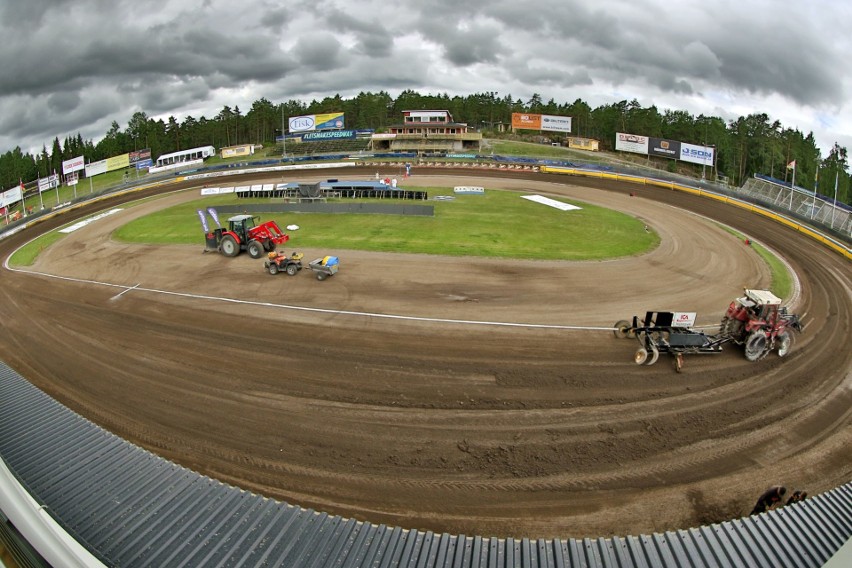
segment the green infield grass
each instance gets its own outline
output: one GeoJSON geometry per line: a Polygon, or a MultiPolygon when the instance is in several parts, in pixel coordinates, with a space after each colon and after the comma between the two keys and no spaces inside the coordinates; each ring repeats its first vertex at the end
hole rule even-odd
{"type": "MultiPolygon", "coordinates": [[[[652,231],[646,231],[644,223],[628,215],[592,205],[560,199],[564,202],[579,206],[581,210],[565,211],[523,199],[520,193],[489,189],[482,195],[459,195],[449,201],[415,202],[435,206],[434,217],[373,214],[277,213],[260,215],[260,221],[274,220],[292,237],[286,248],[313,248],[529,259],[556,260],[597,260],[636,255],[649,251],[659,244],[659,236],[652,231]],[[294,224],[300,227],[298,231],[286,231],[285,227],[294,224]]],[[[232,196],[218,196],[200,199],[160,211],[128,223],[116,231],[115,238],[126,242],[160,244],[204,244],[204,235],[196,210],[227,204],[269,203],[269,199],[237,200],[232,196]]],[[[452,194],[452,190],[444,188],[425,188],[431,196],[452,194]]],[[[227,225],[227,215],[220,215],[220,223],[227,225]]]]}

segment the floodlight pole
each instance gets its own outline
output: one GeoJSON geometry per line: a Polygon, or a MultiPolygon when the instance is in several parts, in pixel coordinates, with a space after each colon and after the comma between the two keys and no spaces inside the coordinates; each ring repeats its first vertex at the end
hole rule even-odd
{"type": "Polygon", "coordinates": [[[286,134],[285,127],[284,110],[284,106],[282,103],[281,107],[282,141],[282,159],[286,158],[286,134]]]}

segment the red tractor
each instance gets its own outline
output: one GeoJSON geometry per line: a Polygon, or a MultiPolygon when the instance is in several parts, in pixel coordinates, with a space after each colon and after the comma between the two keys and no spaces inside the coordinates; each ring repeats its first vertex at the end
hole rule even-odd
{"type": "Polygon", "coordinates": [[[804,329],[797,315],[788,314],[786,307],[781,306],[782,300],[767,290],[746,289],[744,296],[731,302],[720,325],[719,335],[727,338],[738,345],[743,345],[746,359],[753,362],[761,359],[776,348],[778,356],[784,357],[791,351],[793,343],[792,330],[800,332],[804,329]]]}
{"type": "Polygon", "coordinates": [[[270,221],[259,223],[259,217],[246,214],[229,217],[227,230],[222,228],[216,229],[208,236],[208,241],[212,240],[215,247],[225,256],[234,257],[244,250],[253,258],[261,258],[265,252],[275,251],[276,247],[288,241],[290,237],[281,230],[275,221],[270,221]]]}

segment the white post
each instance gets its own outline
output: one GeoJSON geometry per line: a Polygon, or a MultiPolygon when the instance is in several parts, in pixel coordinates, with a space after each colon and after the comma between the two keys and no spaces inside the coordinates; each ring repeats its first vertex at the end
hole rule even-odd
{"type": "Polygon", "coordinates": [[[22,196],[21,198],[22,214],[24,218],[27,216],[25,198],[24,191],[25,193],[25,188],[23,182],[21,182],[21,192],[22,196]]]}
{"type": "Polygon", "coordinates": [[[837,207],[836,203],[837,203],[838,182],[839,178],[839,170],[837,170],[836,175],[834,191],[834,200],[830,227],[833,228],[834,219],[837,207]]]}
{"type": "Polygon", "coordinates": [[[795,185],[795,181],[796,169],[797,165],[794,160],[791,187],[790,205],[789,208],[791,212],[793,209],[793,197],[795,185]]]}

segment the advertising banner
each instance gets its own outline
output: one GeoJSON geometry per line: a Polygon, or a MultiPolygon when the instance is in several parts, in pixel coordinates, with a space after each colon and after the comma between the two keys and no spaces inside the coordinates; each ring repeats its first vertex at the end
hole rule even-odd
{"type": "Polygon", "coordinates": [[[7,206],[22,200],[22,191],[20,185],[15,187],[0,194],[0,207],[7,207],[7,206]]]}
{"type": "Polygon", "coordinates": [[[674,159],[678,159],[680,156],[680,142],[672,140],[651,137],[649,140],[649,147],[648,151],[649,155],[674,159]]]}
{"type": "Polygon", "coordinates": [[[148,159],[141,160],[137,162],[136,162],[135,166],[137,170],[140,170],[152,167],[153,166],[153,162],[150,158],[148,159]]]}
{"type": "Polygon", "coordinates": [[[114,156],[106,159],[106,165],[107,171],[112,171],[128,167],[130,164],[129,157],[129,153],[128,153],[117,156],[114,156]]]}
{"type": "Polygon", "coordinates": [[[253,151],[253,145],[241,145],[239,146],[234,146],[221,149],[221,156],[223,159],[227,158],[252,155],[253,151]]]}
{"type": "Polygon", "coordinates": [[[62,166],[63,174],[66,174],[84,169],[85,166],[84,161],[84,156],[80,156],[67,160],[63,161],[62,166]]]}
{"type": "Polygon", "coordinates": [[[38,178],[38,184],[39,194],[49,189],[57,188],[59,184],[59,176],[56,174],[54,174],[45,178],[38,178]]]}
{"type": "Polygon", "coordinates": [[[206,216],[205,211],[200,209],[196,211],[198,215],[204,232],[207,233],[209,232],[209,228],[206,216]]]}
{"type": "Polygon", "coordinates": [[[91,177],[103,173],[107,172],[107,160],[100,160],[100,161],[87,164],[85,168],[86,177],[91,177]]]}
{"type": "Polygon", "coordinates": [[[541,131],[551,131],[571,133],[572,121],[571,117],[556,116],[550,115],[541,115],[541,131]]]}
{"type": "Polygon", "coordinates": [[[150,148],[141,150],[129,152],[129,164],[135,165],[141,161],[145,161],[146,160],[151,161],[151,152],[150,148]]]}
{"type": "Polygon", "coordinates": [[[330,130],[324,131],[308,132],[302,136],[302,140],[306,142],[312,141],[333,140],[337,139],[348,140],[352,140],[356,139],[356,130],[330,130]]]}
{"type": "Polygon", "coordinates": [[[694,145],[685,143],[681,143],[680,148],[680,160],[706,166],[713,166],[715,162],[715,148],[711,147],[694,145]]]}
{"type": "Polygon", "coordinates": [[[296,132],[307,132],[316,130],[331,129],[339,129],[344,127],[344,113],[339,112],[337,113],[326,113],[322,114],[298,116],[289,118],[289,130],[291,133],[296,132]]]}
{"type": "Polygon", "coordinates": [[[77,185],[78,181],[78,174],[77,172],[73,172],[65,176],[65,182],[66,186],[70,186],[77,185]]]}
{"type": "Polygon", "coordinates": [[[616,133],[615,151],[624,151],[648,155],[649,141],[648,137],[624,133],[616,133]]]}
{"type": "Polygon", "coordinates": [[[221,224],[219,220],[218,213],[215,208],[209,207],[208,207],[207,211],[208,213],[217,225],[219,227],[221,227],[221,224]]]}
{"type": "Polygon", "coordinates": [[[541,130],[541,123],[542,115],[538,114],[520,113],[512,113],[512,129],[520,129],[541,130]]]}

